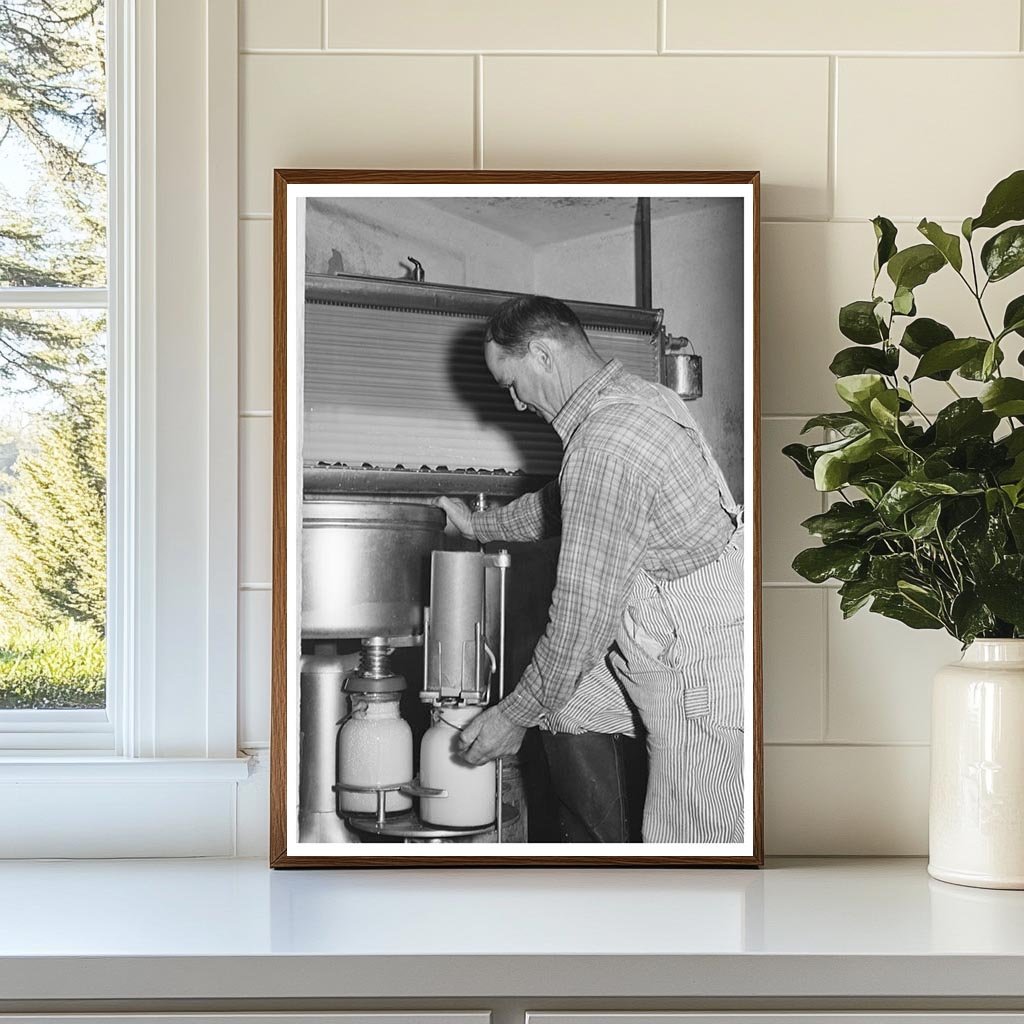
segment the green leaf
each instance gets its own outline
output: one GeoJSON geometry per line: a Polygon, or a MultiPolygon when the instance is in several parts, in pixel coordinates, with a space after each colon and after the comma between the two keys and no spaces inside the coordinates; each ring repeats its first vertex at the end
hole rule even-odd
{"type": "Polygon", "coordinates": [[[897,525],[901,516],[925,501],[942,495],[958,493],[956,487],[949,484],[932,481],[917,481],[909,479],[898,480],[891,486],[882,498],[877,507],[877,512],[888,525],[897,525]]]}
{"type": "Polygon", "coordinates": [[[897,371],[899,363],[899,350],[894,346],[885,346],[881,349],[861,347],[851,347],[840,350],[831,362],[829,369],[835,376],[842,377],[859,374],[872,369],[891,377],[897,371]]]}
{"type": "Polygon", "coordinates": [[[998,416],[986,412],[980,401],[975,398],[964,398],[952,402],[938,413],[934,421],[935,437],[940,445],[954,444],[969,437],[978,436],[990,437],[998,424],[998,416]]]}
{"type": "Polygon", "coordinates": [[[919,629],[931,629],[944,628],[941,620],[915,606],[902,596],[879,595],[872,603],[871,610],[886,617],[897,620],[912,628],[919,629]]]}
{"type": "Polygon", "coordinates": [[[813,475],[816,489],[824,492],[836,490],[844,485],[849,477],[850,463],[845,459],[842,451],[825,453],[815,462],[813,475]]]}
{"type": "MultiPolygon", "coordinates": [[[[883,449],[882,454],[885,458],[876,459],[856,466],[850,477],[850,483],[864,490],[867,483],[875,483],[883,485],[885,491],[895,483],[905,478],[906,467],[889,461],[892,449],[883,449]]],[[[876,503],[881,500],[882,494],[877,494],[876,503]]],[[[904,457],[907,452],[903,451],[904,457]]]]}
{"type": "Polygon", "coordinates": [[[973,218],[967,217],[962,223],[961,228],[961,232],[964,238],[969,241],[971,240],[973,232],[972,226],[973,218]]]}
{"type": "Polygon", "coordinates": [[[896,553],[874,556],[871,560],[868,575],[868,579],[874,582],[876,586],[895,590],[900,579],[904,578],[913,563],[913,556],[907,553],[896,553]]]}
{"type": "Polygon", "coordinates": [[[866,557],[859,544],[841,542],[803,550],[795,557],[791,567],[802,577],[816,583],[820,583],[830,578],[847,580],[855,578],[866,557]]]}
{"type": "MultiPolygon", "coordinates": [[[[956,372],[963,379],[984,382],[990,380],[993,371],[985,372],[984,366],[986,357],[989,353],[990,346],[986,344],[985,350],[971,357],[960,366],[956,372]]],[[[997,346],[993,353],[993,361],[994,367],[1000,366],[1003,361],[1004,355],[1003,351],[997,346]]]]}
{"type": "Polygon", "coordinates": [[[852,431],[859,433],[867,426],[860,418],[849,413],[827,413],[813,417],[806,422],[801,431],[801,435],[815,428],[823,428],[835,430],[845,433],[852,431]]]}
{"type": "Polygon", "coordinates": [[[990,281],[997,281],[1006,278],[1024,266],[1024,225],[1017,225],[1006,229],[988,240],[982,248],[981,262],[990,281]]]}
{"type": "Polygon", "coordinates": [[[1004,312],[1003,321],[1004,334],[1012,331],[1024,337],[1024,294],[1010,301],[1004,312]]]}
{"type": "Polygon", "coordinates": [[[913,526],[908,532],[909,536],[915,540],[923,540],[935,531],[942,509],[940,500],[933,500],[915,508],[910,516],[913,526]]]}
{"type": "Polygon", "coordinates": [[[959,495],[982,493],[986,485],[986,479],[983,473],[967,471],[953,471],[932,482],[950,487],[959,495]]]}
{"type": "Polygon", "coordinates": [[[1024,553],[1024,511],[1020,508],[1014,508],[1006,514],[1007,520],[1013,540],[1018,552],[1024,553]]]}
{"type": "Polygon", "coordinates": [[[854,440],[842,450],[843,457],[847,464],[851,466],[868,459],[876,452],[885,446],[888,442],[884,436],[870,433],[864,433],[854,440]]]}
{"type": "Polygon", "coordinates": [[[962,257],[959,237],[948,233],[937,223],[922,219],[918,226],[918,230],[929,240],[942,255],[947,262],[959,272],[962,268],[962,257]]]}
{"type": "Polygon", "coordinates": [[[848,339],[858,344],[865,345],[876,344],[887,339],[887,332],[875,315],[876,300],[859,300],[843,306],[840,310],[838,323],[840,332],[848,339]]]}
{"type": "Polygon", "coordinates": [[[839,589],[840,606],[844,619],[848,618],[864,606],[868,600],[879,592],[877,584],[869,580],[855,580],[844,583],[839,589]]]}
{"type": "Polygon", "coordinates": [[[891,431],[898,429],[900,404],[900,397],[897,390],[890,389],[872,399],[869,405],[869,410],[874,420],[884,428],[891,431]]]}
{"type": "Polygon", "coordinates": [[[998,342],[994,341],[987,346],[983,359],[981,371],[983,380],[991,379],[994,369],[999,363],[999,357],[1001,354],[998,342]]]}
{"type": "Polygon", "coordinates": [[[813,462],[810,456],[810,451],[809,446],[797,443],[792,443],[782,448],[782,454],[792,461],[803,475],[809,478],[813,478],[814,474],[813,462]]]}
{"type": "Polygon", "coordinates": [[[941,379],[938,375],[945,371],[951,371],[960,367],[969,359],[976,356],[982,358],[987,347],[987,342],[976,338],[957,338],[941,343],[928,351],[922,356],[912,379],[930,378],[941,379]]]}
{"type": "Polygon", "coordinates": [[[892,306],[893,311],[898,314],[904,316],[913,316],[916,312],[916,308],[913,291],[903,286],[899,286],[895,291],[892,306]]]}
{"type": "MultiPolygon", "coordinates": [[[[921,317],[906,326],[900,344],[909,353],[919,358],[924,356],[927,352],[941,344],[955,338],[954,332],[946,326],[930,318],[921,317]]],[[[949,379],[951,371],[938,379],[949,379]]]]}
{"type": "Polygon", "coordinates": [[[897,251],[895,241],[897,234],[897,229],[893,223],[883,216],[879,215],[872,219],[872,223],[876,238],[876,250],[874,264],[874,269],[876,280],[882,268],[897,251]]]}
{"type": "Polygon", "coordinates": [[[863,429],[854,435],[845,435],[835,440],[814,445],[809,448],[812,463],[817,460],[820,456],[830,452],[835,452],[845,448],[851,443],[851,441],[865,433],[869,433],[867,429],[863,429]]]}
{"type": "Polygon", "coordinates": [[[1012,506],[1009,496],[1000,488],[987,488],[984,495],[987,511],[991,515],[1003,510],[1006,505],[1012,506]]]}
{"type": "Polygon", "coordinates": [[[997,617],[1019,628],[1024,629],[1024,581],[1017,579],[998,579],[992,582],[981,582],[976,589],[979,597],[997,617]]]}
{"type": "Polygon", "coordinates": [[[1001,418],[1024,415],[1024,381],[1018,378],[1006,377],[991,382],[982,392],[979,398],[984,408],[1001,418]]]}
{"type": "Polygon", "coordinates": [[[897,252],[888,262],[887,269],[888,275],[897,288],[915,289],[946,264],[946,259],[932,244],[919,244],[897,252]]]}
{"type": "Polygon", "coordinates": [[[993,614],[975,593],[965,592],[957,595],[952,604],[950,614],[957,638],[966,644],[978,637],[992,632],[996,626],[993,614]]]}
{"type": "Polygon", "coordinates": [[[992,189],[986,199],[981,213],[970,221],[969,231],[973,232],[979,228],[995,228],[1008,221],[1024,219],[1024,170],[1017,170],[1001,181],[992,189]]]}
{"type": "Polygon", "coordinates": [[[838,395],[857,412],[864,415],[872,399],[886,390],[886,386],[882,377],[876,374],[869,373],[852,375],[838,379],[835,384],[838,395]]]}
{"type": "Polygon", "coordinates": [[[826,544],[849,539],[875,531],[881,527],[869,501],[858,501],[853,503],[836,502],[827,511],[804,520],[801,525],[813,535],[819,537],[826,544]]]}

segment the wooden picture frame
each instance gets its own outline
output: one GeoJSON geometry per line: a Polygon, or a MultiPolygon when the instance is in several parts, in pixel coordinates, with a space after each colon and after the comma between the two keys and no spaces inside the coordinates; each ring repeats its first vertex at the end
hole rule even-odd
{"type": "MultiPolygon", "coordinates": [[[[759,172],[416,171],[283,169],[275,171],[273,225],[273,541],[270,864],[274,867],[755,866],[763,865],[763,811],[759,346],[759,172]],[[439,465],[415,446],[439,422],[463,422],[447,408],[435,415],[409,407],[408,391],[390,407],[389,386],[402,353],[375,342],[359,349],[359,331],[393,330],[391,313],[419,339],[439,325],[407,321],[431,304],[477,333],[504,293],[529,293],[540,289],[569,303],[590,333],[591,312],[616,340],[622,332],[653,331],[645,356],[659,377],[695,351],[704,357],[705,405],[693,413],[726,472],[743,493],[743,692],[736,751],[742,750],[742,817],[727,842],[498,842],[529,811],[531,830],[550,837],[566,827],[564,806],[555,813],[551,781],[526,773],[548,818],[497,799],[498,826],[471,839],[457,830],[447,839],[374,833],[371,827],[404,828],[395,788],[358,798],[352,780],[339,784],[339,759],[349,756],[339,729],[335,662],[348,672],[358,639],[326,640],[309,625],[317,586],[351,578],[352,565],[306,554],[310,582],[303,585],[303,550],[311,541],[309,501],[393,501],[421,507],[452,486],[485,487],[499,504],[532,477],[528,469],[499,464],[439,465]],[[702,282],[699,301],[677,302],[674,289],[685,273],[702,282]],[[416,246],[426,246],[440,270],[422,280],[416,246]],[[651,259],[652,228],[680,258],[651,259]],[[381,439],[394,436],[412,446],[407,467],[381,439]],[[356,411],[347,397],[354,387],[383,397],[356,411]],[[514,257],[532,244],[532,279],[514,257]],[[324,327],[318,318],[340,316],[358,327],[324,327]],[[351,339],[348,364],[330,338],[351,339]],[[360,457],[363,444],[391,454],[360,457]],[[355,369],[372,347],[374,366],[355,369]],[[579,281],[583,286],[547,287],[547,282],[579,281]],[[620,301],[603,298],[606,286],[620,301]],[[375,799],[377,815],[363,805],[375,799]]],[[[468,396],[456,390],[452,403],[476,402],[480,445],[499,414],[491,412],[494,395],[509,399],[477,373],[468,396]]],[[[491,648],[493,571],[500,561],[489,545],[485,623],[477,626],[477,661],[491,648]]],[[[501,668],[506,664],[504,621],[515,635],[520,620],[509,618],[501,589],[501,668]]],[[[447,386],[436,376],[422,386],[424,404],[447,386]]],[[[450,523],[441,545],[457,544],[450,523]]],[[[409,647],[403,667],[423,657],[409,647]]],[[[429,599],[429,562],[420,594],[429,599]]],[[[530,729],[538,745],[556,742],[530,729]]],[[[497,790],[510,784],[503,768],[497,790]]],[[[418,643],[416,632],[396,643],[418,643]]]]}

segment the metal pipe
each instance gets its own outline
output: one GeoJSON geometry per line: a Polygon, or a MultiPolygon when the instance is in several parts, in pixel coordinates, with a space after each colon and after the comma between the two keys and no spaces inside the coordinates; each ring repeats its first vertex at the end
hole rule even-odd
{"type": "MultiPolygon", "coordinates": [[[[498,690],[499,702],[504,696],[506,640],[506,578],[509,556],[506,549],[498,552],[497,562],[499,570],[500,589],[499,604],[499,645],[498,690]]],[[[500,757],[497,761],[496,782],[496,815],[497,843],[502,843],[503,821],[503,761],[500,757]]]]}
{"type": "Polygon", "coordinates": [[[649,197],[639,197],[637,201],[635,221],[636,239],[636,305],[641,308],[650,308],[652,304],[652,263],[651,240],[651,202],[649,197]]]}

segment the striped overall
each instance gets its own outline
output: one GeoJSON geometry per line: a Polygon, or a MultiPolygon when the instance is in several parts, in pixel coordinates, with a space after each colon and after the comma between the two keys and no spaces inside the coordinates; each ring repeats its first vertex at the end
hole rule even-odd
{"type": "Polygon", "coordinates": [[[742,511],[734,502],[720,470],[689,410],[671,390],[656,385],[645,395],[599,397],[590,414],[607,405],[625,403],[646,406],[669,417],[693,435],[717,485],[721,504],[737,528],[717,560],[683,577],[661,581],[641,568],[626,597],[620,629],[608,658],[583,677],[569,702],[547,720],[550,731],[574,733],[593,732],[634,734],[637,714],[647,734],[649,773],[642,832],[644,843],[687,843],[738,842],[743,840],[744,592],[742,511]]]}

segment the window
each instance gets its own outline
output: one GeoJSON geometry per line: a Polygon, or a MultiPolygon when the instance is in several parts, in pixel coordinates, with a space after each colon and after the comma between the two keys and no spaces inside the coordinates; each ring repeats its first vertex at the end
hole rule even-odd
{"type": "MultiPolygon", "coordinates": [[[[73,707],[36,706],[0,710],[0,857],[227,855],[235,849],[236,792],[248,775],[248,763],[237,757],[238,446],[237,361],[237,6],[234,1],[193,4],[144,0],[0,0],[0,185],[10,195],[31,188],[30,170],[13,170],[3,117],[20,109],[7,59],[18,17],[28,18],[33,32],[54,31],[65,46],[77,18],[89,17],[107,88],[92,84],[102,106],[101,131],[65,137],[63,155],[91,163],[97,198],[91,208],[80,187],[62,179],[45,203],[54,257],[46,267],[64,272],[33,280],[7,273],[17,247],[0,243],[0,315],[34,322],[39,339],[64,332],[81,342],[70,379],[106,373],[106,458],[91,446],[92,465],[106,463],[106,701],[93,688],[73,707]],[[86,236],[60,202],[101,211],[105,195],[107,245],[86,236]],[[59,819],[39,809],[60,805],[59,819]]],[[[74,104],[89,102],[68,83],[32,73],[36,92],[74,104]]],[[[103,577],[101,544],[81,534],[70,547],[76,557],[89,552],[91,578],[103,577]]],[[[23,205],[0,194],[0,225],[26,219],[23,205]]],[[[102,436],[95,402],[74,426],[83,435],[102,436]]],[[[75,669],[100,677],[93,654],[72,646],[75,669]]],[[[33,59],[45,50],[44,40],[22,35],[33,59]]],[[[65,575],[82,588],[88,575],[80,564],[65,575]]],[[[0,380],[0,410],[8,409],[8,380],[0,380]]],[[[59,415],[60,398],[37,399],[59,415]]],[[[57,133],[56,111],[39,122],[57,133]]],[[[11,451],[0,438],[0,472],[11,451]]],[[[12,417],[12,431],[35,412],[12,417]]]]}
{"type": "Polygon", "coordinates": [[[74,731],[85,732],[72,746],[110,746],[106,680],[107,504],[107,90],[106,3],[102,0],[3,0],[0,11],[0,221],[0,728],[23,734],[23,745],[54,729],[64,745],[74,731]]]}

